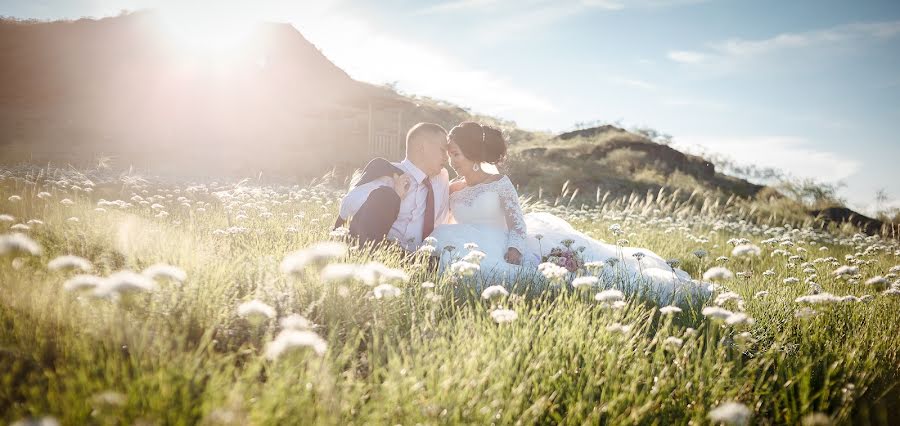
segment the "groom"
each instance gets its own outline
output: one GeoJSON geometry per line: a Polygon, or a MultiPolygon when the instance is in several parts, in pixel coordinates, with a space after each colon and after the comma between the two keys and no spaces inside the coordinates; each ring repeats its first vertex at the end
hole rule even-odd
{"type": "Polygon", "coordinates": [[[406,158],[398,163],[392,163],[382,158],[375,158],[367,164],[360,179],[342,201],[339,215],[334,228],[341,226],[350,218],[349,233],[363,245],[369,243],[378,243],[386,239],[396,241],[407,251],[415,251],[438,224],[444,223],[449,208],[449,174],[443,166],[447,161],[447,132],[442,126],[432,123],[418,123],[409,130],[406,137],[406,158]]]}

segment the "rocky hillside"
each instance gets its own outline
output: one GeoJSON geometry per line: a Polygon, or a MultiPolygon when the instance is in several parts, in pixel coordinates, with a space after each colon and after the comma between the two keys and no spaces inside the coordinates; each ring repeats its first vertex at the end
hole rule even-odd
{"type": "Polygon", "coordinates": [[[554,135],[533,134],[529,140],[512,146],[510,158],[506,165],[507,171],[522,188],[531,193],[538,193],[548,197],[561,197],[565,203],[567,198],[573,196],[586,200],[604,197],[619,197],[658,191],[664,187],[671,191],[679,190],[685,199],[698,192],[723,199],[737,196],[754,203],[754,208],[763,216],[785,218],[789,216],[798,222],[811,221],[821,226],[846,224],[869,234],[890,232],[890,226],[840,205],[810,209],[781,194],[778,190],[719,172],[713,163],[702,157],[681,152],[669,146],[657,143],[641,135],[610,125],[605,125],[554,135]]]}
{"type": "Polygon", "coordinates": [[[548,181],[547,177],[559,174],[568,175],[570,186],[594,190],[599,187],[601,193],[608,191],[618,194],[657,189],[663,186],[682,188],[689,192],[696,188],[714,190],[747,198],[755,197],[763,191],[766,187],[717,172],[714,164],[701,157],[683,153],[668,146],[656,143],[643,136],[609,125],[565,133],[542,140],[536,140],[513,147],[514,156],[510,165],[512,171],[521,175],[520,180],[530,186],[540,185],[546,189],[554,187],[556,182],[548,181]],[[528,166],[520,169],[513,163],[517,160],[528,166]]]}

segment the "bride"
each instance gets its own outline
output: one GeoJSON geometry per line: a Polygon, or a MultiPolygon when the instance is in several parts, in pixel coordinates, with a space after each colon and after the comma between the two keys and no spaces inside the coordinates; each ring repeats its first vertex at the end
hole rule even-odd
{"type": "Polygon", "coordinates": [[[508,176],[497,173],[495,166],[505,158],[507,145],[498,129],[473,122],[464,122],[453,128],[448,135],[448,152],[451,166],[460,176],[450,184],[450,210],[447,224],[436,227],[429,240],[440,257],[442,270],[464,258],[473,250],[480,251],[476,255],[481,258],[479,274],[489,280],[511,282],[521,273],[534,274],[543,258],[551,254],[551,250],[572,247],[571,251],[580,250],[584,262],[603,262],[606,266],[603,270],[604,283],[618,276],[627,290],[638,292],[651,291],[662,304],[682,298],[685,288],[690,294],[697,290],[697,283],[692,282],[688,274],[649,250],[631,247],[619,247],[598,241],[573,228],[567,221],[548,213],[535,213],[523,214],[516,189],[508,176]]]}

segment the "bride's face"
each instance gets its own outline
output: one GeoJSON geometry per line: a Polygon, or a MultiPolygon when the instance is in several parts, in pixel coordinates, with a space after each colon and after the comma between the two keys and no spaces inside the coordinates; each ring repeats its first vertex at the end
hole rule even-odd
{"type": "Polygon", "coordinates": [[[474,163],[463,155],[462,151],[456,143],[450,140],[447,145],[450,162],[450,166],[459,173],[463,175],[463,172],[471,170],[474,163]]]}

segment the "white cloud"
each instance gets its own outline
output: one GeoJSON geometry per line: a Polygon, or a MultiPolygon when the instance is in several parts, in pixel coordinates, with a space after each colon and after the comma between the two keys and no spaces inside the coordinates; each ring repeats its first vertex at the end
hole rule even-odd
{"type": "Polygon", "coordinates": [[[549,6],[573,6],[579,9],[598,9],[612,11],[642,8],[642,9],[663,8],[708,2],[712,0],[451,0],[422,8],[414,13],[421,14],[428,14],[462,12],[468,13],[474,10],[508,14],[521,10],[539,10],[549,6]]]}
{"type": "Polygon", "coordinates": [[[550,101],[528,90],[518,87],[502,76],[469,66],[423,43],[400,39],[370,26],[365,21],[344,16],[319,19],[302,27],[301,31],[322,50],[325,55],[354,78],[377,84],[396,81],[401,89],[419,95],[431,96],[473,108],[480,112],[499,115],[507,115],[511,112],[551,112],[556,110],[550,101]]]}
{"type": "Polygon", "coordinates": [[[454,13],[483,15],[491,16],[490,22],[477,31],[482,42],[488,41],[495,42],[518,39],[522,35],[559,22],[573,15],[594,10],[617,12],[628,9],[660,9],[708,2],[713,0],[452,0],[421,8],[412,13],[418,15],[454,13]]]}
{"type": "Polygon", "coordinates": [[[807,48],[819,46],[826,46],[856,41],[874,39],[887,39],[900,35],[900,21],[886,21],[882,22],[852,23],[840,25],[821,30],[779,34],[769,38],[753,40],[734,38],[711,43],[707,43],[705,51],[675,50],[668,52],[668,58],[678,63],[692,64],[705,63],[717,61],[741,60],[773,53],[782,50],[807,48]]]}
{"type": "Polygon", "coordinates": [[[676,145],[681,148],[690,151],[691,147],[698,146],[713,153],[720,153],[732,158],[739,164],[751,164],[756,166],[777,168],[797,177],[808,178],[830,183],[835,183],[855,175],[862,168],[862,163],[856,159],[832,152],[817,149],[814,144],[803,138],[784,136],[742,137],[731,137],[690,136],[677,138],[676,145]]]}
{"type": "Polygon", "coordinates": [[[677,50],[668,52],[667,56],[672,60],[676,62],[688,64],[693,64],[702,62],[706,59],[706,55],[698,52],[690,51],[677,50]]]}
{"type": "Polygon", "coordinates": [[[876,216],[879,212],[889,212],[900,211],[900,199],[893,199],[881,204],[874,201],[858,202],[849,201],[848,203],[850,208],[868,216],[872,217],[876,216]]]}
{"type": "Polygon", "coordinates": [[[415,14],[425,15],[430,14],[435,14],[460,11],[464,11],[474,9],[480,9],[494,5],[498,3],[498,0],[454,0],[440,3],[423,8],[416,11],[415,14]]]}

